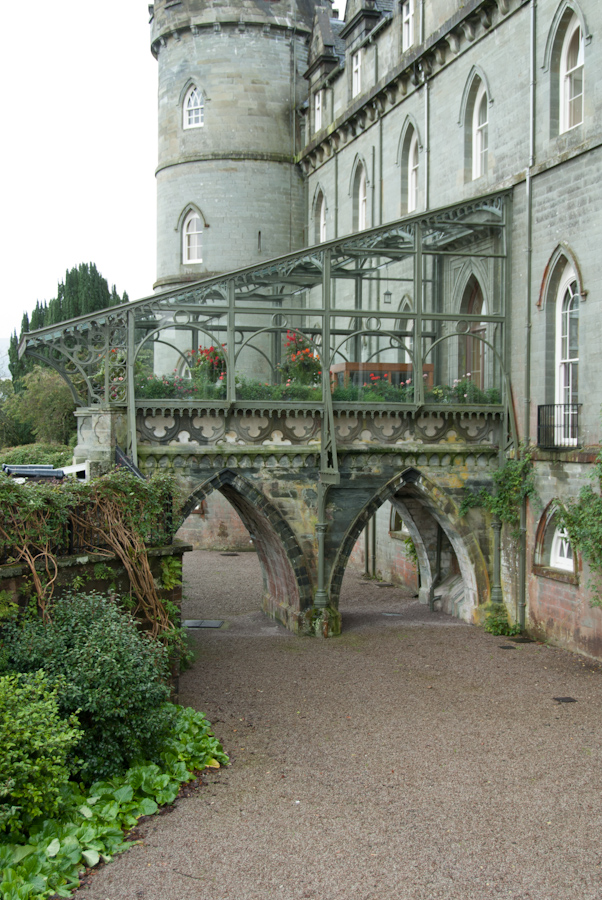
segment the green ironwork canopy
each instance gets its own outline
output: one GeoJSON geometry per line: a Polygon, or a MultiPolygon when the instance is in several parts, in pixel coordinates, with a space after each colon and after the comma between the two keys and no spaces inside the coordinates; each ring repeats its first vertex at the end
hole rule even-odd
{"type": "Polygon", "coordinates": [[[409,414],[425,407],[504,407],[507,402],[507,266],[510,194],[497,193],[451,207],[414,215],[392,223],[324,243],[288,255],[25,334],[18,351],[54,367],[67,380],[78,406],[126,407],[134,445],[136,409],[186,407],[192,410],[254,408],[294,411],[311,409],[326,419],[348,408],[384,412],[407,410],[409,414]]]}

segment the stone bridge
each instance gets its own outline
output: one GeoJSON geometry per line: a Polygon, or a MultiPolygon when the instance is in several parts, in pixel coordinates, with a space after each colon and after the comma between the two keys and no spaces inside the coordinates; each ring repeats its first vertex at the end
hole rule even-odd
{"type": "Polygon", "coordinates": [[[381,504],[390,500],[410,531],[419,559],[421,600],[428,603],[451,575],[460,583],[449,606],[455,614],[472,621],[486,602],[502,600],[499,582],[499,525],[475,510],[461,519],[458,506],[466,486],[488,487],[510,441],[516,442],[507,354],[509,343],[507,291],[510,202],[504,193],[472,199],[459,206],[422,213],[281,257],[25,334],[19,352],[53,367],[68,381],[78,408],[79,440],[74,456],[110,464],[117,441],[146,474],[160,467],[174,472],[187,498],[186,512],[216,489],[237,509],[255,543],[264,572],[264,609],[293,629],[335,634],[340,628],[338,601],[342,578],[354,541],[381,504]]]}
{"type": "MultiPolygon", "coordinates": [[[[216,489],[233,505],[249,532],[260,559],[264,582],[263,610],[292,630],[336,635],[341,627],[338,603],[342,580],[353,545],[380,505],[390,500],[409,529],[419,558],[421,602],[432,602],[435,587],[455,566],[463,584],[463,592],[452,611],[469,622],[479,618],[479,608],[491,599],[495,570],[495,532],[480,510],[463,519],[458,511],[465,488],[492,487],[492,474],[498,467],[503,418],[500,412],[401,413],[337,411],[333,419],[339,475],[325,474],[322,450],[323,422],[319,412],[282,412],[271,409],[208,410],[137,404],[138,465],[146,475],[158,469],[173,472],[186,498],[185,516],[216,489]]],[[[75,455],[101,460],[124,427],[122,414],[81,408],[78,414],[80,442],[75,455]]]]}

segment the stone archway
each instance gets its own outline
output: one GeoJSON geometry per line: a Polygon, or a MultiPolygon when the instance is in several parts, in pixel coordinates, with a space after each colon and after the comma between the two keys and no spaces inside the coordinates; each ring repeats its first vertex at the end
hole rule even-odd
{"type": "Polygon", "coordinates": [[[298,632],[302,628],[305,610],[311,607],[313,600],[307,561],[290,526],[267,498],[244,477],[228,468],[217,473],[192,490],[182,510],[185,518],[198,503],[214,491],[218,491],[229,501],[240,517],[254,542],[260,563],[263,577],[263,589],[262,608],[265,613],[281,622],[291,631],[298,632]]]}
{"type": "MultiPolygon", "coordinates": [[[[349,526],[333,562],[330,577],[330,602],[333,607],[338,608],[342,580],[353,547],[358,537],[379,508],[385,501],[400,502],[408,511],[413,504],[416,510],[410,513],[417,529],[423,533],[426,515],[440,526],[454,551],[460,571],[463,585],[463,597],[457,605],[456,615],[469,622],[474,622],[476,609],[489,600],[490,584],[486,562],[475,536],[459,516],[457,508],[450,496],[412,466],[384,485],[362,509],[349,526]]],[[[422,546],[419,561],[422,584],[421,591],[421,600],[426,603],[432,598],[433,580],[433,563],[425,549],[427,542],[423,535],[422,546]]]]}

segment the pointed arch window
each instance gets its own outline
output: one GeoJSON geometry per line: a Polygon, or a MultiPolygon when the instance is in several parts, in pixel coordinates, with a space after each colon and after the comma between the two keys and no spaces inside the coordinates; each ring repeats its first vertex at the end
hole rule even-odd
{"type": "Polygon", "coordinates": [[[476,179],[486,174],[487,170],[488,144],[488,98],[484,83],[480,82],[475,98],[472,115],[472,178],[476,179]]]}
{"type": "Polygon", "coordinates": [[[571,266],[567,266],[559,287],[556,305],[556,369],[557,373],[556,386],[556,404],[560,406],[557,415],[562,420],[556,424],[560,431],[560,438],[563,446],[577,444],[578,388],[579,358],[579,316],[580,298],[574,273],[571,266]]]}
{"type": "Polygon", "coordinates": [[[367,228],[367,181],[365,168],[360,162],[356,169],[353,187],[353,231],[361,231],[367,228]]]}
{"type": "Polygon", "coordinates": [[[584,45],[581,24],[574,13],[567,26],[562,45],[560,64],[560,131],[565,132],[575,127],[583,122],[584,76],[584,45]]]}
{"type": "MultiPolygon", "coordinates": [[[[487,327],[485,322],[476,320],[469,322],[468,332],[461,338],[461,348],[459,364],[459,378],[468,380],[480,390],[484,390],[486,382],[487,354],[487,348],[484,340],[487,334],[487,327]]],[[[476,278],[472,276],[466,288],[462,305],[462,312],[474,316],[487,315],[487,309],[480,284],[476,278]]]]}
{"type": "Polygon", "coordinates": [[[197,212],[192,211],[185,218],[182,231],[183,249],[183,262],[186,264],[194,264],[203,262],[202,248],[203,230],[203,221],[197,212]]]}
{"type": "Polygon", "coordinates": [[[572,546],[566,529],[561,526],[558,516],[558,508],[555,501],[551,502],[545,510],[540,520],[537,530],[534,550],[533,565],[533,570],[536,575],[574,584],[578,584],[578,558],[572,546]]]}
{"type": "Polygon", "coordinates": [[[187,92],[184,99],[183,108],[183,125],[184,129],[189,129],[204,126],[204,98],[202,93],[196,86],[192,85],[187,92]]]}
{"type": "Polygon", "coordinates": [[[314,210],[314,243],[320,243],[326,241],[326,201],[323,191],[320,191],[316,200],[314,210]]]}
{"type": "Polygon", "coordinates": [[[408,213],[415,211],[418,205],[418,186],[419,164],[419,151],[417,133],[414,131],[410,142],[408,154],[408,198],[407,209],[408,213]]]}

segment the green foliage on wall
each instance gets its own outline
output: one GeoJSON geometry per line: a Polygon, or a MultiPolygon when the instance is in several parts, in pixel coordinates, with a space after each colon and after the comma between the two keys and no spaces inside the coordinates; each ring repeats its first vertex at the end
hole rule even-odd
{"type": "Polygon", "coordinates": [[[559,505],[556,520],[557,526],[566,528],[572,547],[580,551],[587,560],[594,576],[588,585],[593,592],[592,606],[602,606],[602,495],[602,452],[597,457],[591,476],[596,489],[590,485],[583,486],[577,500],[568,500],[565,505],[559,505]]]}
{"type": "Polygon", "coordinates": [[[520,512],[523,499],[533,496],[536,492],[533,470],[532,455],[524,449],[522,455],[518,458],[507,459],[504,466],[494,473],[493,478],[495,486],[495,490],[493,494],[484,488],[473,494],[467,492],[460,507],[460,515],[464,517],[470,508],[483,507],[500,519],[502,523],[508,526],[512,537],[517,540],[520,535],[520,512]]]}

